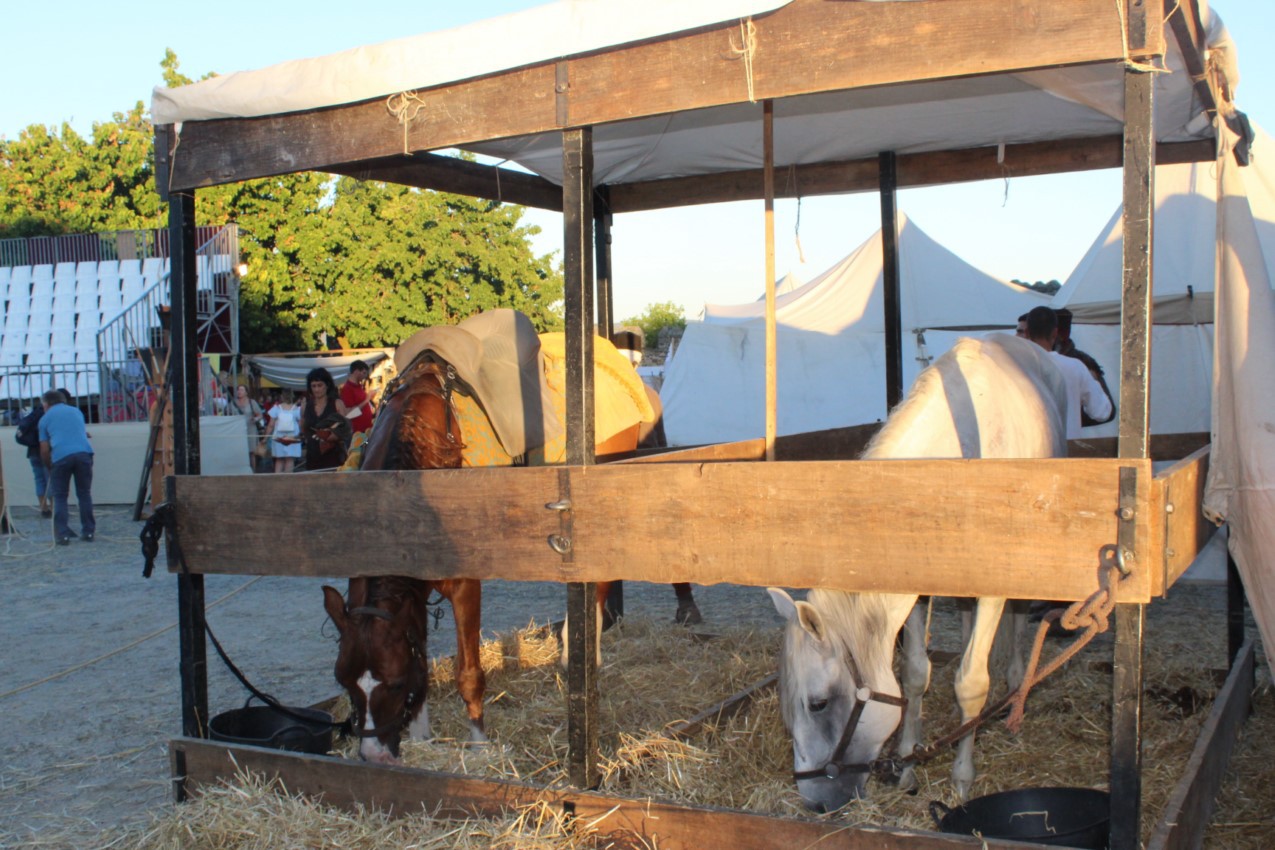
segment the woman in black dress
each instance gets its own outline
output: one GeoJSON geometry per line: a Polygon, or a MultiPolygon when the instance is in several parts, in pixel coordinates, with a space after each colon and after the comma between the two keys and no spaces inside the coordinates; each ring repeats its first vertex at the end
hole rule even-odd
{"type": "Polygon", "coordinates": [[[344,404],[340,400],[334,381],[328,370],[320,367],[310,371],[307,376],[309,395],[304,406],[302,418],[302,433],[307,470],[327,469],[338,467],[345,461],[352,434],[352,430],[344,404]]]}

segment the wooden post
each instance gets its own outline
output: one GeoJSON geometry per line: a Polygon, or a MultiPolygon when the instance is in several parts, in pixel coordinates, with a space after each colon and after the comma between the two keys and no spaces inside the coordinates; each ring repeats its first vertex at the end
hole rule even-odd
{"type": "MultiPolygon", "coordinates": [[[[595,463],[593,359],[594,354],[592,232],[594,221],[592,175],[593,171],[592,132],[588,127],[563,131],[563,194],[566,360],[566,465],[585,466],[595,463]]],[[[570,782],[581,789],[595,787],[598,781],[597,758],[598,733],[597,634],[596,584],[590,583],[569,583],[567,592],[569,661],[568,668],[568,764],[570,782]]],[[[569,501],[569,477],[561,488],[560,498],[569,501]]],[[[569,563],[573,557],[568,536],[563,559],[569,563]]]]}
{"type": "MultiPolygon", "coordinates": [[[[1149,447],[1149,385],[1155,156],[1153,110],[1154,75],[1126,67],[1123,173],[1123,265],[1120,397],[1118,455],[1122,458],[1147,458],[1149,447]]],[[[1111,767],[1111,846],[1112,850],[1136,850],[1140,845],[1142,747],[1142,699],[1145,610],[1141,604],[1117,604],[1114,656],[1111,767]]],[[[1128,569],[1149,570],[1132,547],[1120,543],[1128,569]]]]}
{"type": "Polygon", "coordinates": [[[900,269],[898,252],[897,187],[897,165],[895,152],[887,151],[879,154],[878,162],[883,266],[883,295],[886,362],[886,390],[887,412],[893,409],[902,400],[903,390],[902,363],[902,334],[900,269]]]}
{"type": "MultiPolygon", "coordinates": [[[[175,475],[200,475],[199,428],[199,356],[196,337],[196,263],[195,196],[193,192],[172,192],[169,196],[171,337],[169,358],[172,386],[169,393],[173,425],[174,469],[175,475]]],[[[203,576],[179,574],[178,579],[179,634],[181,664],[182,728],[187,736],[205,736],[208,713],[206,645],[204,631],[205,601],[203,576]]]]}
{"type": "Polygon", "coordinates": [[[766,301],[765,320],[766,350],[765,373],[765,436],[766,460],[773,462],[775,458],[775,445],[777,430],[777,335],[775,279],[774,204],[774,122],[773,101],[768,99],[763,102],[763,165],[765,272],[765,297],[766,301]]]}

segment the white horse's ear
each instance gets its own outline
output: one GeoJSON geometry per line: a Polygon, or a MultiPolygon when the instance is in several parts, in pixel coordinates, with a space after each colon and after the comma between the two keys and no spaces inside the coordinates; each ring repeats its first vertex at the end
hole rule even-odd
{"type": "Polygon", "coordinates": [[[806,601],[799,601],[795,603],[797,611],[798,620],[802,628],[816,640],[821,643],[827,643],[827,631],[821,615],[815,607],[806,601]]]}
{"type": "Polygon", "coordinates": [[[797,615],[796,603],[786,591],[780,588],[770,587],[767,591],[777,612],[785,621],[790,622],[796,619],[797,615]]]}

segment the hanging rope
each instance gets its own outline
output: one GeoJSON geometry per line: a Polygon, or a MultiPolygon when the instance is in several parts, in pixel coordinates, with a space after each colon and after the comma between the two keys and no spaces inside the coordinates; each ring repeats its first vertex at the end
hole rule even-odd
{"type": "Polygon", "coordinates": [[[1120,572],[1116,560],[1116,546],[1104,546],[1098,574],[1099,587],[1088,599],[1074,603],[1063,611],[1056,609],[1047,613],[1040,622],[1022,684],[1008,699],[1012,709],[1005,723],[1011,732],[1018,733],[1024,718],[1026,699],[1032,688],[1068,662],[1099,633],[1107,631],[1109,624],[1108,619],[1116,604],[1115,586],[1120,582],[1120,572]],[[1060,621],[1063,627],[1072,631],[1085,629],[1074,641],[1042,668],[1038,668],[1045,638],[1053,621],[1060,621]]]}
{"type": "Polygon", "coordinates": [[[730,44],[732,53],[738,58],[743,58],[749,103],[756,103],[754,83],[753,61],[757,47],[756,28],[751,16],[740,21],[740,27],[741,43],[737,46],[732,38],[730,44]]]}
{"type": "Polygon", "coordinates": [[[387,110],[394,116],[403,129],[403,155],[410,155],[409,142],[409,131],[411,123],[424,107],[424,102],[415,90],[401,92],[388,97],[386,101],[387,110]]]}

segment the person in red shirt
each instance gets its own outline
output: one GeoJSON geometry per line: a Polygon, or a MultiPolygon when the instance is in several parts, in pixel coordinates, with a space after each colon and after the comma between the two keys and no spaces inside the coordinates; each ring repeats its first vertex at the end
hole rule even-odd
{"type": "Polygon", "coordinates": [[[356,360],[351,364],[347,381],[341,386],[340,397],[347,410],[346,415],[351,421],[353,433],[362,433],[371,430],[373,420],[374,400],[370,398],[364,386],[369,374],[369,367],[363,360],[356,360]]]}

